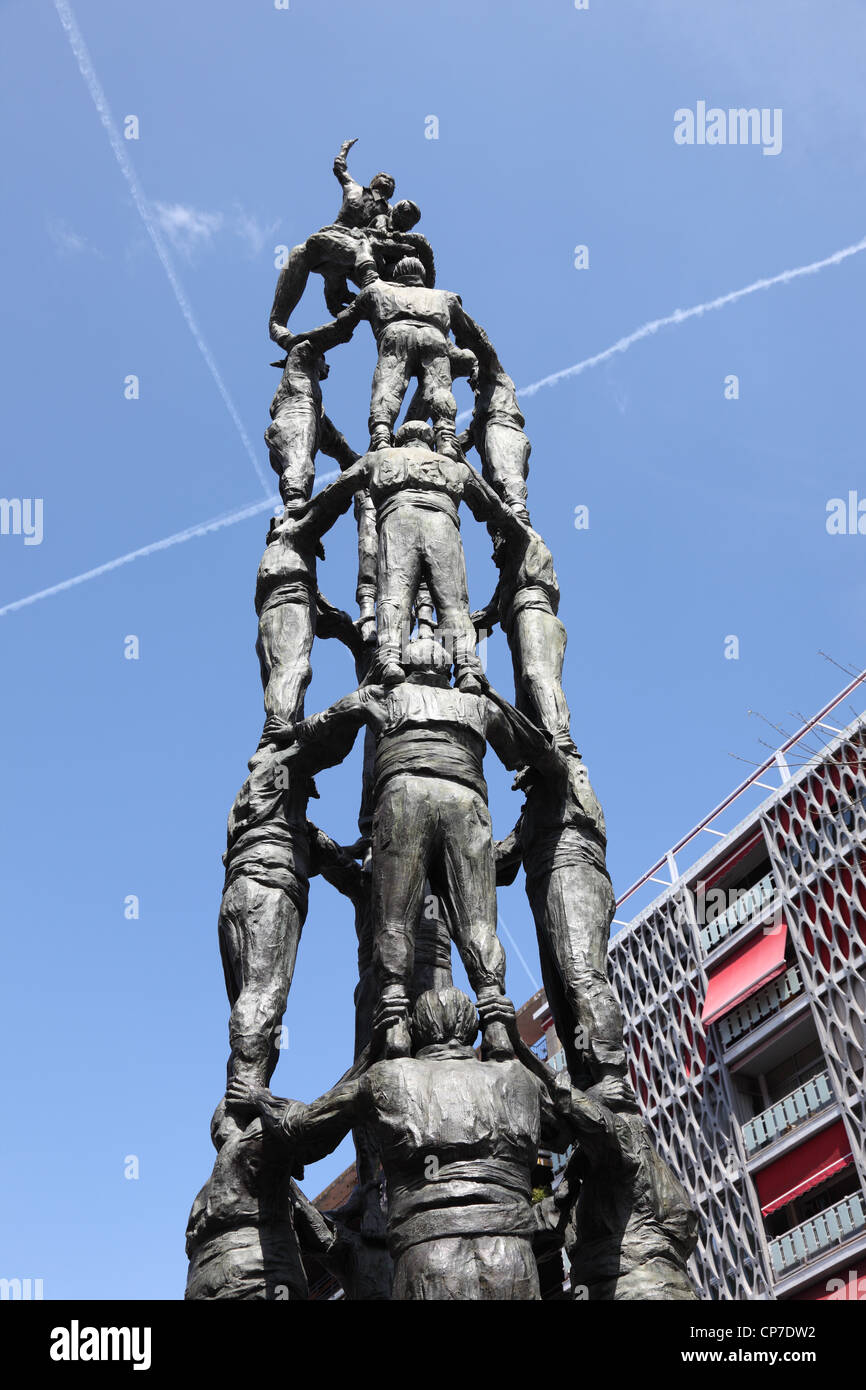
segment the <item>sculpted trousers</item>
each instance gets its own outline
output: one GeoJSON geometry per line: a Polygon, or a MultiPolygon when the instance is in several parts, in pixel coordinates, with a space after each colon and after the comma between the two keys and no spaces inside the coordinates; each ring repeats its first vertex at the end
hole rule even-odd
{"type": "Polygon", "coordinates": [[[517,708],[554,736],[559,745],[570,744],[570,714],[561,681],[567,638],[565,628],[548,606],[525,607],[515,615],[509,627],[507,638],[512,655],[517,708]]]}
{"type": "Polygon", "coordinates": [[[542,976],[556,1027],[566,1055],[569,1071],[576,1085],[581,1077],[596,1081],[604,1068],[624,1069],[625,1062],[622,1037],[623,1017],[605,970],[610,925],[616,904],[608,875],[588,857],[533,879],[528,878],[526,888],[537,930],[542,976]]]}
{"type": "Polygon", "coordinates": [[[531,444],[528,438],[520,427],[490,421],[483,429],[482,446],[483,475],[508,505],[523,514],[527,506],[527,492],[526,481],[531,444]]]}
{"type": "Polygon", "coordinates": [[[416,932],[428,877],[433,894],[442,898],[450,929],[473,990],[504,993],[506,956],[496,934],[495,870],[490,816],[483,798],[470,788],[444,778],[403,774],[391,777],[379,794],[373,825],[373,893],[374,961],[379,988],[391,987],[408,996],[412,980],[416,932]]]}
{"type": "Polygon", "coordinates": [[[308,500],[311,495],[315,472],[315,460],[319,445],[321,409],[311,400],[294,396],[275,406],[271,426],[264,432],[271,466],[280,478],[280,492],[283,503],[287,506],[308,500]]]}
{"type": "Polygon", "coordinates": [[[414,1245],[396,1258],[392,1296],[393,1300],[468,1301],[514,1300],[533,1301],[541,1299],[536,1263],[529,1240],[510,1236],[509,1235],[445,1237],[414,1245]]]}
{"type": "Polygon", "coordinates": [[[379,531],[377,624],[379,660],[401,662],[403,642],[409,640],[411,611],[422,577],[427,581],[436,608],[440,637],[452,655],[456,673],[466,670],[481,670],[481,664],[475,652],[475,630],[470,617],[465,561],[459,530],[447,512],[407,504],[396,507],[384,518],[379,531]]]}
{"type": "Polygon", "coordinates": [[[379,355],[373,379],[369,423],[371,437],[379,426],[391,431],[399,413],[411,378],[415,377],[424,396],[437,437],[444,436],[450,438],[454,436],[457,407],[452,391],[452,379],[447,340],[441,332],[431,326],[400,322],[387,326],[379,339],[379,355]]]}
{"type": "Polygon", "coordinates": [[[278,1061],[280,1025],[284,1014],[304,918],[287,892],[279,888],[262,884],[241,874],[225,888],[218,923],[220,947],[229,1001],[232,1005],[229,1027],[231,1053],[228,1073],[266,1086],[278,1061]]]}
{"type": "Polygon", "coordinates": [[[325,278],[325,297],[329,311],[336,316],[350,297],[346,283],[347,273],[360,285],[366,277],[375,273],[376,265],[368,238],[340,225],[334,224],[321,230],[293,248],[279,277],[277,297],[286,326],[304,292],[311,270],[319,272],[325,278]]]}
{"type": "Polygon", "coordinates": [[[313,595],[306,591],[303,597],[263,607],[259,622],[256,650],[259,657],[266,715],[289,722],[303,717],[304,696],[312,675],[310,657],[315,629],[316,607],[313,595]]]}

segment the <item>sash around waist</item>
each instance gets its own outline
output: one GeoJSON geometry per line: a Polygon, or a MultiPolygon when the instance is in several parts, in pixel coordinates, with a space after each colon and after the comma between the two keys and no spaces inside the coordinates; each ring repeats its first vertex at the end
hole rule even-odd
{"type": "Polygon", "coordinates": [[[376,756],[374,797],[378,795],[387,780],[399,774],[438,778],[457,781],[469,787],[487,802],[487,787],[483,772],[483,749],[476,752],[444,734],[429,730],[417,734],[401,733],[399,737],[383,737],[379,743],[376,756]]]}
{"type": "Polygon", "coordinates": [[[403,507],[445,513],[459,530],[460,524],[456,501],[449,494],[435,490],[403,488],[392,493],[377,508],[377,529],[380,529],[386,519],[396,510],[403,507]]]}

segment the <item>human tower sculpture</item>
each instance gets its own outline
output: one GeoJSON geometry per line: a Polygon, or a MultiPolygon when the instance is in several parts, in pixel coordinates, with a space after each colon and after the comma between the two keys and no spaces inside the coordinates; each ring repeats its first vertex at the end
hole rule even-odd
{"type": "Polygon", "coordinates": [[[285,355],[265,437],[284,507],[273,520],[254,591],[266,721],[229,819],[219,937],[230,1010],[227,1090],[211,1120],[216,1163],[189,1216],[187,1298],[304,1299],[310,1295],[304,1260],[325,1266],[352,1299],[539,1299],[537,1251],[561,1244],[569,1257],[575,1299],[694,1299],[685,1263],[694,1245],[695,1220],[684,1191],[654,1150],[627,1077],[620,1010],[604,968],[614,901],[606,866],[604,817],[572,735],[562,676],[566,638],[551,552],[530,524],[526,483],[530,448],[515,390],[489,338],[454,293],[437,287],[433,249],[415,228],[421,213],[408,199],[393,203],[394,179],[380,172],[364,187],[347,172],[348,140],[333,164],[344,195],[336,219],[293,249],[278,280],[269,332],[285,355]],[[269,1091],[308,901],[309,879],[319,873],[351,902],[358,940],[355,1057],[332,1091],[310,1104],[277,1098],[269,1091]],[[567,1066],[556,1075],[522,1044],[505,990],[506,958],[497,933],[496,883],[511,883],[522,866],[536,930],[542,977],[567,1066]],[[324,412],[325,355],[367,322],[377,345],[366,452],[356,453],[324,412]],[[358,841],[342,847],[307,818],[314,775],[342,762],[364,730],[358,841]],[[333,606],[318,589],[322,537],[353,507],[358,554],[357,618],[333,606]],[[297,1185],[306,1165],[328,1154],[351,1131],[357,1152],[357,1188],[341,1211],[320,1213],[297,1185]],[[354,687],[327,710],[306,716],[304,702],[316,640],[342,641],[351,657],[354,687]],[[460,525],[463,506],[489,531],[500,581],[485,610],[471,613],[460,525]],[[483,762],[488,743],[525,796],[515,830],[499,845],[493,839],[483,762]],[[515,670],[512,701],[490,687],[477,653],[477,632],[500,625],[515,670]],[[532,1203],[532,1175],[540,1146],[571,1154],[564,1179],[545,1200],[532,1203]],[[304,331],[288,326],[313,272],[322,276],[331,322],[304,331]],[[458,437],[454,379],[466,376],[475,400],[470,427],[458,437]],[[339,463],[337,479],[313,494],[319,452],[339,463]],[[458,952],[475,999],[452,986],[452,946],[458,952]]]}

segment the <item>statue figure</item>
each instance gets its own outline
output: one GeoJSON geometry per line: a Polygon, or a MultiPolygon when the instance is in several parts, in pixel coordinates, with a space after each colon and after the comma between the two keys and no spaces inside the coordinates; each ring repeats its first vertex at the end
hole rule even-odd
{"type": "Polygon", "coordinates": [[[227,1121],[224,1099],[213,1116],[211,1131],[217,1153],[212,1174],[195,1199],[187,1227],[186,1251],[190,1262],[185,1298],[191,1300],[305,1300],[309,1292],[296,1232],[291,1194],[291,1167],[286,1162],[285,1148],[259,1118],[247,1119],[244,1127],[227,1121]]]}
{"type": "MultiPolygon", "coordinates": [[[[290,988],[299,941],[307,910],[310,869],[310,850],[306,810],[309,797],[317,793],[310,777],[317,768],[315,752],[306,759],[306,770],[287,769],[278,761],[273,744],[260,747],[249,763],[249,775],[236,798],[229,817],[225,863],[226,873],[218,925],[219,939],[227,992],[232,1007],[229,1025],[231,1053],[228,1072],[267,1082],[278,1061],[277,1039],[290,988]]],[[[336,731],[327,750],[339,758],[347,756],[355,735],[336,731]]]]}
{"type": "Polygon", "coordinates": [[[276,1099],[264,1088],[233,1081],[230,1090],[235,1104],[253,1106],[271,1132],[282,1137],[292,1158],[313,1161],[332,1151],[354,1124],[368,1123],[377,1135],[388,1192],[388,1243],[395,1262],[393,1300],[536,1300],[540,1297],[532,1241],[531,1179],[538,1146],[550,1126],[557,1127],[545,1085],[515,1059],[497,1062],[481,1061],[471,1047],[477,1031],[476,1012],[467,997],[452,987],[422,993],[412,1012],[413,1055],[373,1063],[367,1071],[310,1104],[276,1099]]]}
{"type": "Polygon", "coordinates": [[[343,200],[341,208],[335,220],[336,224],[354,227],[387,227],[391,210],[388,201],[395,191],[395,181],[391,175],[381,172],[373,177],[368,187],[362,186],[348,173],[347,162],[348,151],[358,142],[356,138],[344,142],[334,161],[333,171],[343,190],[343,200]]]}
{"type": "Polygon", "coordinates": [[[567,753],[575,750],[570,731],[570,714],[562,686],[562,672],[567,638],[564,626],[557,617],[560,593],[551,553],[541,537],[528,526],[518,532],[494,531],[493,559],[500,572],[499,582],[487,607],[473,616],[474,626],[489,629],[498,621],[506,636],[512,657],[516,707],[553,735],[561,748],[567,753]]]}
{"type": "Polygon", "coordinates": [[[482,460],[482,475],[525,523],[529,524],[526,483],[531,445],[524,431],[525,420],[519,406],[513,381],[505,371],[484,330],[479,329],[471,344],[477,361],[477,369],[470,382],[475,391],[475,406],[469,434],[482,460]]]}
{"type": "MultiPolygon", "coordinates": [[[[378,995],[373,956],[372,878],[369,862],[363,869],[352,856],[364,847],[363,841],[348,849],[335,844],[323,831],[310,824],[311,876],[318,873],[353,904],[358,945],[358,983],[355,990],[355,1037],[354,1056],[356,1061],[371,1043],[373,1032],[373,1017],[378,995]]],[[[451,966],[451,938],[443,905],[431,894],[425,894],[425,902],[420,912],[415,935],[415,947],[410,1002],[429,989],[453,984],[451,966]]],[[[352,1215],[359,1214],[361,1234],[376,1236],[381,1224],[379,1180],[380,1156],[374,1138],[366,1128],[356,1128],[353,1134],[356,1153],[357,1190],[348,1204],[352,1215]]]]}
{"type": "Polygon", "coordinates": [[[486,1056],[511,1055],[511,1044],[497,1020],[505,985],[505,955],[496,933],[495,859],[482,762],[487,741],[508,768],[531,761],[543,768],[558,756],[553,742],[498,696],[466,694],[449,686],[450,659],[441,643],[413,638],[405,652],[408,680],[388,691],[382,686],[363,686],[325,711],[288,728],[281,737],[289,746],[283,758],[289,767],[305,768],[308,749],[315,752],[317,767],[336,759],[331,745],[368,723],[376,733],[372,868],[374,959],[380,998],[375,1020],[387,1019],[387,1045],[391,1055],[408,1052],[407,1018],[415,936],[426,880],[443,904],[448,924],[480,1007],[486,1056]]]}
{"type": "Polygon", "coordinates": [[[410,616],[422,581],[426,581],[436,607],[440,630],[451,641],[458,688],[468,691],[479,691],[480,662],[475,652],[475,629],[470,615],[464,554],[459,532],[458,506],[462,499],[478,519],[492,521],[512,533],[521,529],[515,517],[469,465],[432,449],[433,437],[429,424],[408,421],[398,432],[396,446],[370,452],[349,468],[335,485],[353,489],[365,487],[374,511],[378,538],[376,569],[378,654],[381,674],[386,684],[396,684],[404,678],[400,652],[410,629],[410,616]]]}
{"type": "Polygon", "coordinates": [[[588,1095],[572,1088],[561,1072],[553,1082],[555,1110],[579,1142],[553,1200],[565,1217],[565,1248],[570,1260],[573,1296],[593,1300],[637,1300],[692,1301],[698,1298],[687,1271],[687,1260],[696,1247],[697,1217],[685,1190],[656,1152],[630,1089],[611,1076],[588,1095]]]}
{"type": "Polygon", "coordinates": [[[607,976],[606,957],[615,900],[605,861],[606,834],[603,815],[579,752],[575,749],[521,772],[515,784],[526,790],[526,800],[513,835],[497,855],[499,883],[511,883],[522,860],[525,872],[525,888],[535,922],[542,978],[558,1036],[562,1042],[570,1075],[576,1084],[589,1085],[610,1076],[624,1078],[626,1067],[622,1037],[623,1017],[607,976]]]}
{"type": "Polygon", "coordinates": [[[325,557],[320,538],[349,507],[353,491],[338,479],[306,502],[296,506],[281,519],[272,521],[267,546],[259,566],[254,603],[259,620],[257,646],[263,687],[266,716],[265,735],[303,714],[303,697],[312,675],[309,659],[316,628],[318,606],[317,559],[325,557]]]}
{"type": "Polygon", "coordinates": [[[271,424],[265,432],[271,466],[278,475],[281,498],[287,509],[309,500],[314,482],[316,453],[320,450],[335,460],[343,470],[350,466],[358,457],[324,412],[320,382],[330,374],[324,356],[302,341],[294,346],[282,364],[284,372],[270,408],[271,424]]]}
{"type": "Polygon", "coordinates": [[[334,162],[334,172],[343,190],[343,203],[333,223],[321,229],[293,248],[279,276],[269,322],[269,334],[282,347],[288,347],[287,323],[303,293],[312,270],[323,276],[326,306],[336,316],[354,298],[347,287],[347,276],[361,287],[407,255],[419,256],[424,266],[425,282],[431,286],[436,282],[433,254],[427,239],[411,230],[421,217],[417,204],[405,199],[392,206],[388,202],[395,189],[394,179],[387,173],[376,174],[368,187],[360,185],[348,173],[346,157],[356,140],[345,141],[334,162]]]}
{"type": "MultiPolygon", "coordinates": [[[[369,423],[372,450],[391,446],[393,429],[411,378],[416,378],[429,408],[439,452],[460,458],[455,432],[457,407],[452,391],[452,348],[448,334],[453,332],[458,348],[473,350],[480,331],[464,310],[458,294],[426,287],[423,264],[411,255],[397,262],[390,280],[372,279],[364,286],[349,307],[340,312],[331,323],[297,335],[323,351],[352,337],[355,328],[363,319],[370,323],[378,348],[378,359],[373,379],[369,423]]],[[[296,340],[286,334],[287,344],[296,340]]]]}
{"type": "Polygon", "coordinates": [[[364,186],[348,172],[349,139],[333,161],[343,198],[335,218],[292,249],[277,283],[268,330],[285,355],[265,437],[285,512],[271,527],[256,581],[257,642],[266,717],[261,739],[229,818],[218,935],[231,1011],[226,1092],[213,1117],[214,1171],[194,1202],[187,1233],[190,1299],[308,1299],[312,1261],[338,1278],[352,1300],[536,1300],[541,1296],[533,1241],[545,1257],[567,1250],[576,1298],[692,1300],[686,1263],[695,1244],[695,1219],[685,1192],[654,1150],[627,1078],[622,1016],[605,971],[614,900],[607,869],[605,821],[575,743],[562,678],[566,639],[552,554],[530,523],[526,496],[530,446],[515,387],[484,330],[465,312],[458,294],[436,288],[433,248],[415,229],[421,211],[409,199],[391,204],[395,180],[382,172],[364,186]],[[311,1105],[276,1099],[269,1090],[308,902],[309,878],[318,872],[351,902],[358,942],[354,1062],[335,1087],[311,1105]],[[511,882],[523,864],[545,989],[568,1067],[558,1078],[522,1043],[506,987],[506,957],[497,933],[496,884],[511,882]],[[364,457],[355,453],[324,412],[325,351],[350,339],[364,320],[377,347],[364,457]],[[317,772],[345,760],[361,730],[365,741],[357,842],[342,847],[306,818],[317,772]],[[328,601],[317,588],[323,536],[353,502],[358,532],[357,620],[328,601]],[[328,1154],[353,1130],[358,1182],[342,1209],[319,1213],[296,1184],[305,1163],[328,1154]],[[303,717],[314,637],[337,637],[352,654],[358,688],[319,714],[303,717]],[[491,534],[499,582],[487,609],[471,615],[459,513],[462,501],[491,534]],[[526,796],[518,823],[506,841],[494,846],[483,762],[488,742],[526,796]],[[489,686],[476,650],[476,629],[500,622],[515,670],[513,706],[489,686]],[[313,271],[322,276],[330,322],[301,334],[288,326],[313,271]],[[532,1206],[538,1144],[571,1154],[560,1186],[532,1206]],[[454,381],[466,377],[475,399],[470,428],[457,437],[454,381]],[[318,450],[337,460],[340,476],[313,496],[318,450]],[[452,941],[456,945],[477,1004],[452,987],[452,941]],[[465,461],[470,446],[480,455],[480,473],[465,461]]]}

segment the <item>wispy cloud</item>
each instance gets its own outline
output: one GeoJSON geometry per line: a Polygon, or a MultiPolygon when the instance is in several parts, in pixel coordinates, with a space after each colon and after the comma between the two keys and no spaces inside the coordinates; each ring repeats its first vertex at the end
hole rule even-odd
{"type": "Polygon", "coordinates": [[[200,210],[188,204],[154,202],[153,207],[155,219],[176,250],[191,259],[195,252],[212,247],[219,236],[236,238],[243,244],[251,257],[259,255],[267,242],[277,230],[278,222],[265,223],[236,202],[230,212],[200,210]]]}
{"type": "Polygon", "coordinates": [[[265,495],[270,496],[271,484],[258,452],[254,449],[212,354],[199,326],[172,259],[165,237],[155,219],[151,205],[145,195],[130,161],[127,150],[114,120],[103,89],[96,75],[84,40],[68,0],[54,0],[55,7],[84,81],[108,137],[111,148],[131,195],[136,208],[162,265],[178,305],[199,351],[203,357],[226,409],[232,420],[243,447],[256,472],[265,495]]]}
{"type": "Polygon", "coordinates": [[[246,243],[250,256],[256,256],[260,254],[267,242],[271,240],[278,228],[279,221],[265,223],[236,203],[229,226],[236,236],[246,243]]]}
{"type": "Polygon", "coordinates": [[[50,219],[47,225],[48,234],[57,251],[64,256],[92,255],[101,258],[102,253],[85,237],[78,233],[64,218],[50,219]]]}
{"type": "Polygon", "coordinates": [[[155,201],[152,205],[157,224],[168,237],[175,249],[188,256],[203,245],[208,245],[223,226],[223,214],[200,211],[190,206],[178,203],[168,204],[155,201]]]}

